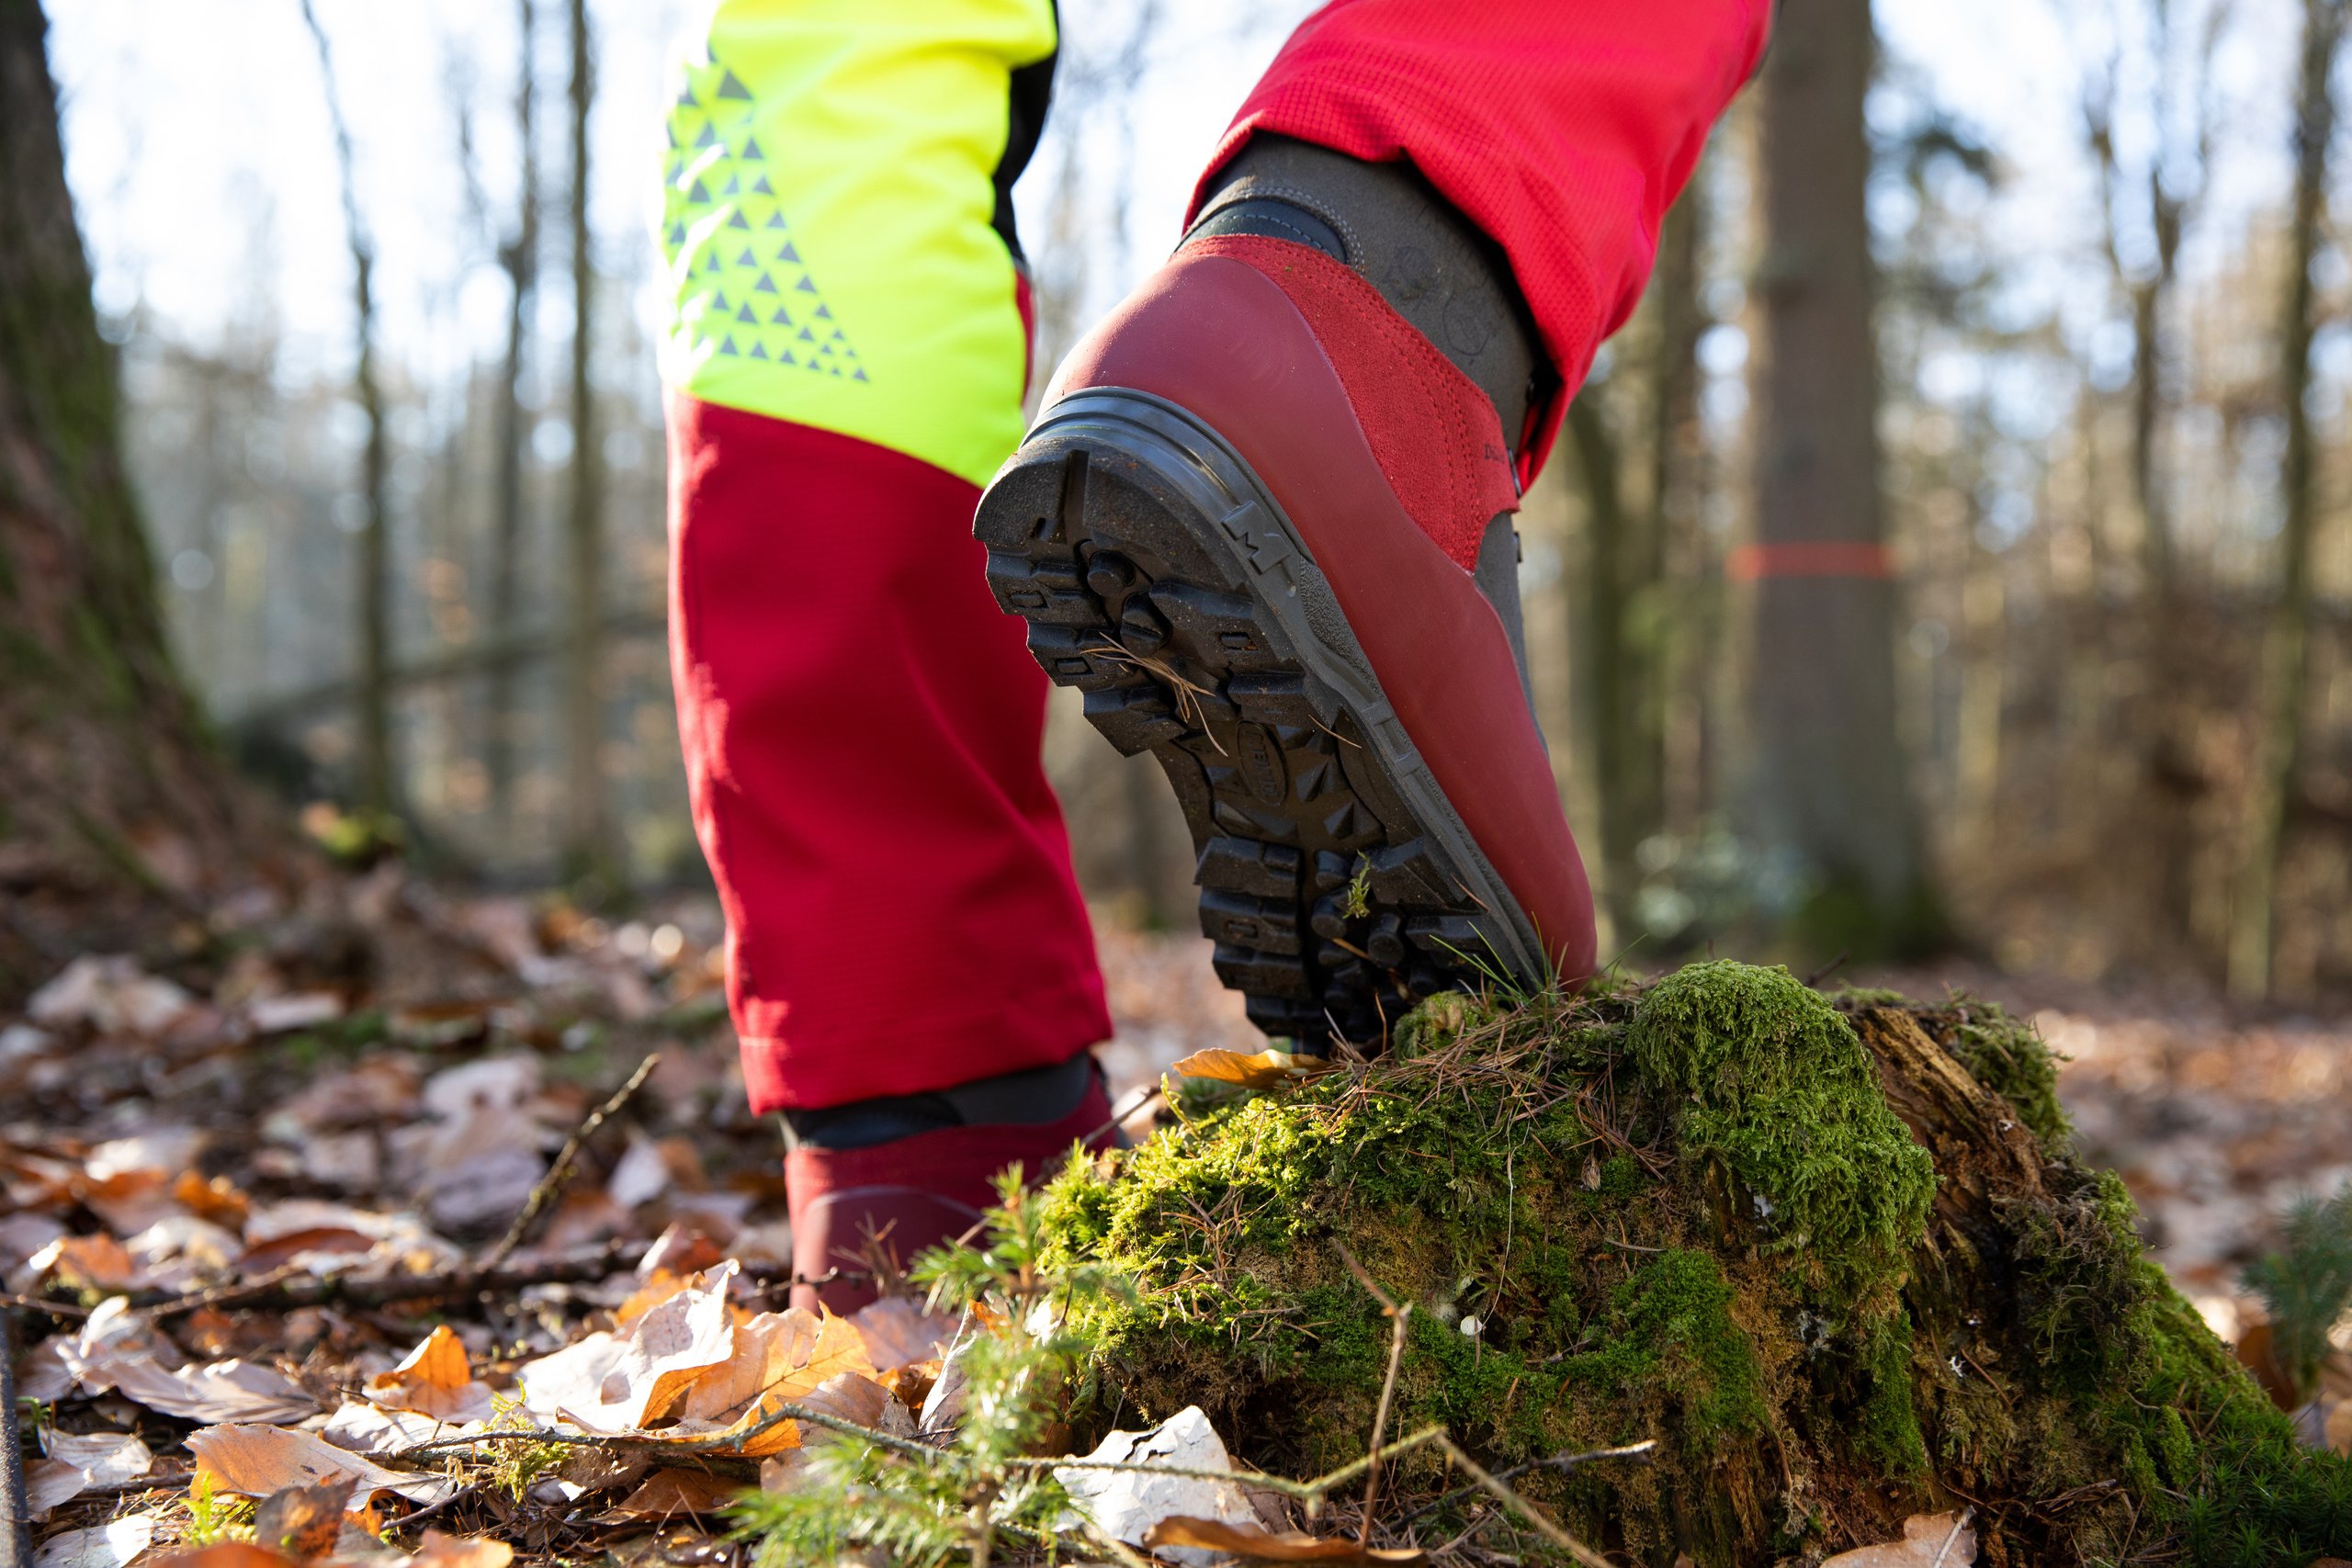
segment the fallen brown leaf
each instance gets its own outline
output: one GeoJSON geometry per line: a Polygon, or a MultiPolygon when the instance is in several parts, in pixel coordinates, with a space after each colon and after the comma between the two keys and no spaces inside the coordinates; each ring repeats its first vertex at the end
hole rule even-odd
{"type": "Polygon", "coordinates": [[[394,1472],[330,1445],[310,1433],[266,1426],[224,1425],[203,1427],[187,1437],[186,1444],[198,1458],[198,1472],[220,1490],[254,1497],[266,1497],[286,1488],[348,1479],[355,1484],[349,1506],[360,1506],[379,1492],[390,1491],[418,1503],[438,1503],[449,1495],[454,1483],[440,1476],[394,1472]]]}
{"type": "Polygon", "coordinates": [[[428,1528],[412,1562],[412,1568],[508,1568],[514,1558],[514,1549],[505,1542],[489,1539],[456,1537],[428,1528]]]}
{"type": "Polygon", "coordinates": [[[152,1277],[113,1236],[102,1235],[61,1237],[34,1254],[26,1266],[39,1278],[51,1276],[108,1294],[141,1290],[153,1283],[152,1277]]]}
{"type": "Polygon", "coordinates": [[[1270,1049],[1250,1055],[1225,1049],[1209,1049],[1194,1053],[1174,1063],[1169,1071],[1178,1077],[1226,1082],[1254,1089],[1270,1088],[1284,1082],[1302,1081],[1329,1070],[1333,1065],[1329,1058],[1270,1049]]]}
{"type": "Polygon", "coordinates": [[[937,1359],[943,1353],[956,1328],[954,1318],[926,1313],[904,1297],[887,1295],[870,1303],[849,1319],[864,1341],[868,1360],[876,1373],[888,1373],[903,1367],[937,1359]]]}
{"type": "Polygon", "coordinates": [[[1275,1534],[1255,1526],[1229,1524],[1212,1519],[1175,1516],[1162,1519],[1147,1532],[1143,1544],[1149,1548],[1180,1547],[1229,1552],[1261,1561],[1278,1562],[1362,1562],[1396,1565],[1400,1568],[1425,1562],[1428,1555],[1423,1551],[1402,1549],[1367,1549],[1350,1540],[1315,1538],[1295,1530],[1275,1534]]]}
{"type": "Polygon", "coordinates": [[[33,1557],[33,1568],[122,1568],[151,1547],[161,1519],[154,1512],[121,1517],[98,1526],[62,1532],[40,1543],[33,1557]]]}
{"type": "Polygon", "coordinates": [[[104,1433],[85,1435],[63,1433],[44,1427],[40,1438],[46,1456],[26,1465],[26,1484],[30,1514],[37,1520],[59,1505],[96,1485],[124,1483],[150,1473],[153,1455],[136,1434],[104,1433]]]}
{"type": "Polygon", "coordinates": [[[267,1365],[234,1359],[167,1370],[149,1356],[109,1356],[74,1367],[76,1381],[88,1393],[110,1389],[146,1407],[184,1419],[210,1423],[275,1423],[299,1421],[317,1412],[317,1403],[297,1384],[267,1365]]]}
{"type": "Polygon", "coordinates": [[[599,1517],[600,1522],[614,1524],[667,1520],[676,1517],[712,1514],[731,1505],[744,1489],[741,1483],[702,1472],[673,1468],[657,1471],[631,1494],[599,1517]]]}
{"type": "Polygon", "coordinates": [[[736,1350],[726,1297],[735,1269],[730,1263],[716,1269],[703,1287],[684,1290],[659,1303],[618,1333],[595,1333],[519,1369],[518,1379],[529,1408],[572,1420],[588,1431],[607,1433],[634,1431],[670,1414],[703,1373],[729,1362],[736,1350]]]}
{"type": "Polygon", "coordinates": [[[1911,1515],[1905,1521],[1903,1540],[1865,1546],[1825,1559],[1820,1568],[1965,1568],[1975,1562],[1977,1546],[1975,1532],[1969,1526],[1967,1514],[1911,1515]]]}
{"type": "Polygon", "coordinates": [[[227,1176],[217,1176],[208,1181],[193,1170],[184,1170],[174,1182],[172,1198],[189,1213],[229,1229],[241,1231],[252,1208],[248,1198],[227,1176]]]}
{"type": "Polygon", "coordinates": [[[357,1479],[346,1476],[319,1484],[288,1486],[267,1495],[256,1506],[254,1528],[257,1543],[304,1561],[327,1555],[334,1549],[357,1479]]]}
{"type": "Polygon", "coordinates": [[[386,1408],[416,1412],[443,1421],[460,1422],[485,1418],[492,1414],[492,1401],[490,1386],[471,1378],[466,1350],[455,1332],[447,1324],[438,1326],[395,1368],[369,1378],[366,1389],[368,1399],[386,1408]]]}
{"type": "Polygon", "coordinates": [[[202,1547],[171,1553],[149,1560],[153,1568],[288,1568],[297,1560],[249,1541],[223,1540],[202,1547]]]}

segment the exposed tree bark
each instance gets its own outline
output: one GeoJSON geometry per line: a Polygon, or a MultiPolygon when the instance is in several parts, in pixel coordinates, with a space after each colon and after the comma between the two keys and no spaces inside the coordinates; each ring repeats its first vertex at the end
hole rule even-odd
{"type": "Polygon", "coordinates": [[[2278,395],[2287,434],[2280,475],[2283,498],[2278,588],[2267,631],[2262,662],[2256,796],[2233,909],[2229,980],[2233,991],[2252,998],[2268,994],[2275,980],[2278,878],[2286,859],[2296,780],[2307,742],[2313,545],[2317,519],[2313,438],[2306,400],[2311,384],[2314,311],[2312,268],[2325,214],[2330,147],[2337,121],[2332,75],[2346,24],[2345,0],[2307,0],[2294,137],[2295,179],[2288,242],[2289,263],[2280,339],[2278,395]]]}
{"type": "Polygon", "coordinates": [[[1874,55],[1869,0],[1787,0],[1761,74],[1758,171],[1764,253],[1757,279],[1759,331],[1753,375],[1756,538],[1748,556],[1757,583],[1746,678],[1753,771],[1746,816],[1775,882],[1802,890],[1793,931],[1811,945],[1859,953],[1914,949],[1939,937],[1896,721],[1892,637],[1895,588],[1884,570],[1875,417],[1874,281],[1863,195],[1871,160],[1862,113],[1874,55]]]}
{"type": "Polygon", "coordinates": [[[141,944],[230,879],[251,874],[266,836],[254,806],[213,750],[168,649],[148,545],[122,460],[117,361],[98,332],[88,268],[64,175],[55,90],[45,58],[45,21],[36,0],[0,0],[0,1008],[9,1007],[77,950],[141,944]]]}
{"type": "Polygon", "coordinates": [[[564,842],[567,871],[575,880],[611,885],[615,871],[602,767],[601,636],[604,566],[602,461],[592,374],[594,276],[589,214],[589,130],[594,87],[586,0],[570,0],[571,81],[571,264],[574,314],[571,360],[570,415],[573,439],[566,528],[571,642],[565,667],[566,803],[564,842]]]}
{"type": "MultiPolygon", "coordinates": [[[[510,283],[507,334],[496,416],[496,467],[489,630],[493,637],[513,633],[519,620],[524,509],[523,490],[524,414],[519,386],[529,345],[531,309],[536,293],[540,192],[535,133],[536,67],[536,7],[534,0],[517,0],[521,56],[514,101],[521,164],[515,228],[499,257],[510,283]]],[[[484,755],[492,813],[499,823],[510,822],[515,766],[515,713],[514,671],[503,663],[493,670],[487,684],[484,755]]]]}
{"type": "Polygon", "coordinates": [[[329,41],[310,0],[302,0],[302,14],[316,48],[337,157],[347,243],[353,259],[356,349],[355,388],[366,422],[361,482],[364,516],[355,552],[355,799],[368,810],[388,814],[394,807],[395,786],[387,677],[390,666],[391,580],[388,530],[388,450],[384,400],[376,365],[373,243],[358,204],[352,140],[339,95],[329,41]]]}

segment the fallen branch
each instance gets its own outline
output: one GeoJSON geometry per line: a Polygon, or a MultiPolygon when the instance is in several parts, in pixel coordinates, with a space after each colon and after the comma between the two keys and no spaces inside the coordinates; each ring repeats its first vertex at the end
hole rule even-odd
{"type": "Polygon", "coordinates": [[[662,1058],[657,1051],[645,1056],[636,1069],[613,1095],[593,1111],[565,1142],[549,1168],[531,1190],[524,1205],[503,1236],[482,1261],[482,1268],[495,1268],[508,1258],[568,1181],[579,1156],[586,1143],[608,1119],[623,1109],[646,1081],[662,1058]]]}
{"type": "Polygon", "coordinates": [[[596,1280],[628,1266],[641,1244],[615,1241],[592,1252],[492,1268],[476,1264],[437,1272],[355,1277],[345,1273],[313,1277],[300,1269],[281,1269],[241,1284],[158,1299],[132,1298],[134,1307],[154,1317],[169,1317],[209,1306],[277,1310],[331,1303],[357,1306],[377,1306],[449,1296],[512,1292],[536,1285],[596,1280]]]}

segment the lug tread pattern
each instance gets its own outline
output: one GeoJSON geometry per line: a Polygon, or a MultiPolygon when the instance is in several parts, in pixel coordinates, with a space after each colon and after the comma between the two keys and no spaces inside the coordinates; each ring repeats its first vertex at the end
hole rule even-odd
{"type": "Polygon", "coordinates": [[[1447,872],[1442,852],[1407,807],[1354,712],[1292,653],[1278,621],[1258,595],[1303,572],[1322,588],[1310,561],[1250,525],[1250,503],[1219,512],[1198,507],[1121,451],[1032,438],[986,493],[975,530],[988,547],[987,581],[1001,608],[1029,622],[1028,648],[1052,681],[1084,692],[1084,715],[1123,754],[1153,753],[1186,815],[1197,853],[1201,929],[1214,942],[1213,966],[1224,984],[1244,993],[1252,1023],[1305,1049],[1328,1052],[1334,1038],[1373,1048],[1420,998],[1479,979],[1470,955],[1486,950],[1481,909],[1447,872]]]}

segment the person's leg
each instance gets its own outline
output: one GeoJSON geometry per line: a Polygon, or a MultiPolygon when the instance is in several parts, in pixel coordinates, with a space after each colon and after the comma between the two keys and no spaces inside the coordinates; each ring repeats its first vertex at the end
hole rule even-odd
{"type": "Polygon", "coordinates": [[[675,312],[662,352],[671,424],[673,664],[695,819],[729,922],[729,989],[754,1109],[784,1112],[795,1143],[787,1163],[800,1267],[812,1274],[848,1262],[873,1228],[902,1257],[975,1219],[992,1169],[1016,1158],[1035,1166],[1108,1120],[1087,1048],[1110,1033],[1088,919],[1071,874],[1064,827],[1039,763],[1045,682],[988,598],[969,526],[979,486],[1018,439],[1030,328],[1005,192],[1035,140],[1056,37],[1048,0],[934,0],[880,9],[845,0],[727,0],[671,110],[662,228],[675,312]]]}
{"type": "Polygon", "coordinates": [[[1374,1042],[1420,995],[1503,973],[1529,985],[1588,976],[1595,960],[1591,897],[1523,689],[1510,521],[1600,340],[1636,301],[1661,220],[1718,113],[1761,51],[1767,0],[1503,0],[1467,8],[1432,0],[1339,0],[1303,24],[1247,103],[1202,185],[1196,222],[1172,259],[1079,345],[1057,373],[1037,425],[985,497],[977,524],[1000,604],[1032,621],[1031,648],[1055,680],[1084,689],[1089,717],[1123,750],[1152,750],[1184,805],[1201,854],[1202,920],[1226,983],[1248,993],[1252,1020],[1315,1049],[1332,1035],[1374,1042]]]}

